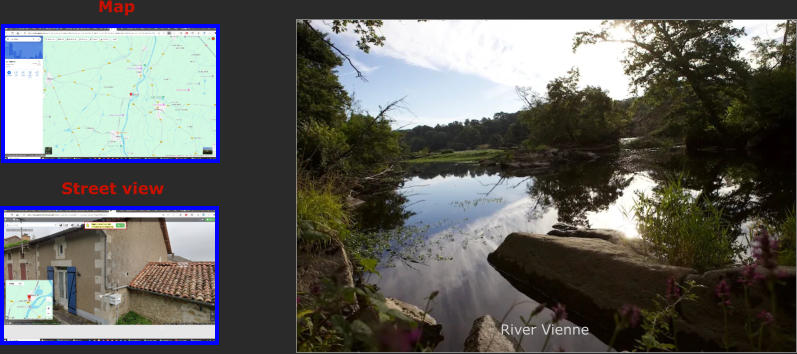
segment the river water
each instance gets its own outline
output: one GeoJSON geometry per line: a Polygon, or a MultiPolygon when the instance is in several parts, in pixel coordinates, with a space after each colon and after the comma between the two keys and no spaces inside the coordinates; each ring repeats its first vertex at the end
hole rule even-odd
{"type": "MultiPolygon", "coordinates": [[[[694,195],[707,196],[723,207],[728,220],[742,234],[754,218],[780,220],[795,203],[795,155],[755,157],[737,153],[687,155],[684,151],[623,150],[589,162],[571,163],[549,171],[532,175],[520,172],[510,173],[473,164],[441,164],[405,165],[407,172],[403,183],[398,189],[372,196],[360,210],[359,223],[370,230],[402,229],[405,234],[412,234],[413,242],[404,242],[394,246],[412,257],[386,256],[379,269],[379,276],[370,275],[368,281],[378,284],[383,294],[423,307],[429,294],[439,290],[439,295],[432,301],[430,313],[443,325],[444,341],[437,347],[437,351],[461,351],[474,319],[486,314],[506,323],[521,324],[520,316],[527,316],[538,303],[515,288],[487,262],[487,255],[496,249],[507,235],[514,232],[548,233],[554,223],[561,222],[597,228],[609,228],[623,231],[627,237],[639,237],[631,210],[636,193],[649,193],[670,176],[681,174],[694,195]],[[425,258],[417,262],[419,254],[425,258]]],[[[606,351],[606,345],[593,335],[552,336],[545,350],[586,351],[606,351]]],[[[539,352],[545,339],[540,326],[534,334],[523,339],[524,349],[539,352]]],[[[536,325],[550,321],[552,312],[547,309],[532,320],[536,325]]],[[[566,321],[563,326],[576,326],[566,321]]]]}

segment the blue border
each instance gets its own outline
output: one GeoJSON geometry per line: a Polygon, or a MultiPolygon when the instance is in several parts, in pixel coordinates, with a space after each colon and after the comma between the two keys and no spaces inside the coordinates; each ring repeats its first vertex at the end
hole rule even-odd
{"type": "MultiPolygon", "coordinates": [[[[175,158],[161,159],[145,159],[141,158],[129,159],[7,159],[5,153],[5,110],[5,93],[0,100],[0,128],[3,133],[3,139],[0,149],[0,163],[7,163],[220,163],[220,156],[219,152],[220,142],[219,106],[220,88],[219,72],[220,66],[219,41],[220,31],[220,24],[12,24],[2,23],[0,27],[0,39],[3,44],[0,48],[0,58],[5,61],[5,28],[132,28],[216,28],[216,34],[216,149],[216,156],[212,159],[179,159],[175,158]]],[[[0,92],[5,92],[5,74],[0,84],[0,92]]]]}
{"type": "MultiPolygon", "coordinates": [[[[215,281],[216,286],[215,291],[215,341],[97,341],[7,341],[3,340],[0,345],[219,345],[219,341],[218,337],[219,333],[218,324],[219,315],[218,310],[218,281],[219,231],[219,206],[0,206],[4,216],[6,210],[93,210],[167,210],[215,210],[215,259],[214,264],[216,280],[215,281]]],[[[5,314],[5,301],[3,300],[2,309],[5,314]]],[[[4,289],[1,291],[5,300],[4,289]]],[[[4,326],[3,328],[3,338],[5,338],[4,326]]]]}

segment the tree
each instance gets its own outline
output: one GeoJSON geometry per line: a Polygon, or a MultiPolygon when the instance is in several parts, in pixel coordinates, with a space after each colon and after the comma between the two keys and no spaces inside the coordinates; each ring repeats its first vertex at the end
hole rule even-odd
{"type": "Polygon", "coordinates": [[[740,49],[734,40],[744,34],[743,28],[731,27],[731,21],[711,20],[666,21],[662,20],[619,20],[603,22],[601,30],[596,32],[578,32],[574,38],[573,51],[582,45],[610,41],[631,43],[624,61],[625,73],[630,76],[635,88],[645,88],[655,83],[674,82],[686,82],[699,101],[702,112],[708,124],[721,133],[726,130],[722,120],[725,109],[730,98],[740,96],[739,89],[750,72],[746,62],[739,57],[740,49]],[[609,35],[609,31],[612,26],[624,26],[630,34],[630,38],[614,38],[609,35]]]}
{"type": "MultiPolygon", "coordinates": [[[[392,131],[387,114],[392,109],[398,107],[399,99],[388,105],[376,117],[352,111],[352,99],[340,83],[336,74],[336,67],[343,65],[343,57],[354,67],[349,57],[329,40],[326,34],[316,30],[308,20],[297,21],[297,157],[301,168],[320,176],[333,171],[355,176],[370,172],[395,159],[399,153],[398,133],[392,131]]],[[[360,37],[357,47],[367,53],[371,45],[382,45],[385,38],[376,34],[376,29],[383,24],[380,20],[334,20],[331,29],[337,33],[345,31],[350,25],[360,37]]]]}
{"type": "Polygon", "coordinates": [[[553,79],[547,86],[547,92],[545,97],[539,97],[535,94],[526,94],[530,108],[522,112],[521,116],[529,130],[528,139],[526,143],[527,147],[535,147],[541,144],[550,145],[567,145],[616,144],[619,133],[626,122],[625,113],[608,95],[605,91],[597,87],[589,86],[581,90],[578,89],[579,73],[577,69],[568,70],[568,75],[553,79]]]}

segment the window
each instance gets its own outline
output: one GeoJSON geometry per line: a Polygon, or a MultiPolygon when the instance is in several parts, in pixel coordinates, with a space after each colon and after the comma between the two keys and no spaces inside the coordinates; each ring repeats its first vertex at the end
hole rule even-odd
{"type": "Polygon", "coordinates": [[[39,252],[27,252],[26,263],[40,264],[41,274],[37,274],[35,267],[17,269],[8,264],[8,271],[21,271],[23,280],[7,282],[5,304],[7,309],[4,336],[7,341],[34,340],[52,341],[97,339],[116,340],[198,341],[216,343],[216,230],[216,209],[196,210],[159,210],[155,209],[91,210],[79,210],[4,210],[4,227],[8,237],[24,232],[32,235],[28,249],[38,248],[39,252]],[[66,332],[62,326],[47,326],[63,317],[79,317],[91,323],[66,332]],[[165,279],[198,286],[176,292],[165,279]],[[70,257],[60,257],[68,248],[70,257]],[[164,324],[160,326],[152,326],[145,323],[164,324]],[[132,324],[121,327],[116,323],[132,324]]]}
{"type": "Polygon", "coordinates": [[[217,159],[217,28],[3,28],[5,51],[4,66],[4,159],[217,159]]]}

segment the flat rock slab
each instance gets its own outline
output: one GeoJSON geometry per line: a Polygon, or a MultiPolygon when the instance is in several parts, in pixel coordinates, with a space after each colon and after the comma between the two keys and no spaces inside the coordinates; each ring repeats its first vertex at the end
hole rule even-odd
{"type": "MultiPolygon", "coordinates": [[[[632,304],[644,308],[651,308],[656,294],[664,294],[668,278],[681,279],[695,270],[688,268],[658,264],[635,252],[621,243],[617,244],[598,238],[564,237],[523,233],[511,233],[496,250],[488,256],[488,261],[517,288],[536,300],[546,302],[551,306],[558,302],[565,304],[568,311],[568,318],[577,324],[589,327],[589,331],[605,342],[609,342],[614,329],[614,314],[623,304],[632,304]]],[[[642,332],[631,330],[622,331],[615,344],[616,349],[633,349],[633,338],[638,338],[642,332]]]]}

